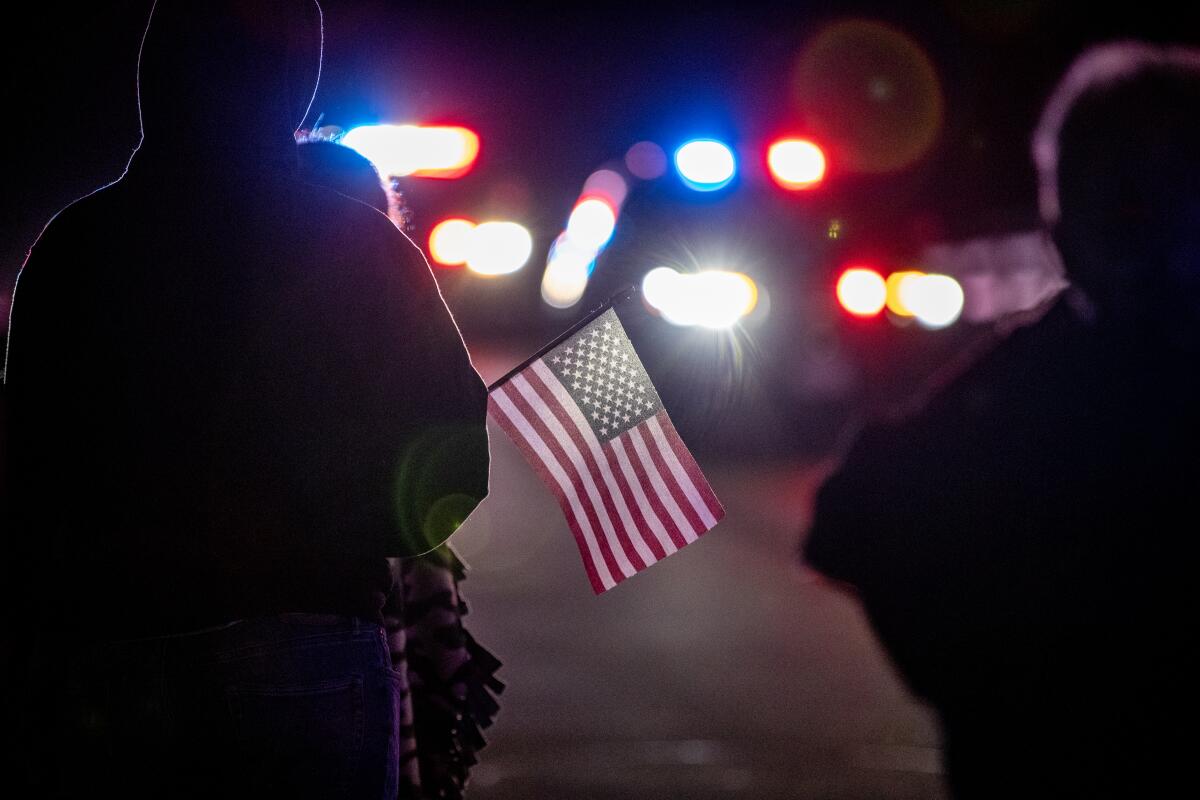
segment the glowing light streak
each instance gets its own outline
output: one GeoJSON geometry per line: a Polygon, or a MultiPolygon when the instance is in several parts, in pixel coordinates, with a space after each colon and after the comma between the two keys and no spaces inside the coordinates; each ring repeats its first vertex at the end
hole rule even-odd
{"type": "Polygon", "coordinates": [[[642,289],[647,302],[669,322],[683,326],[698,326],[717,329],[730,328],[753,310],[757,303],[757,287],[753,280],[742,273],[719,270],[712,270],[695,273],[680,273],[668,267],[661,267],[651,271],[644,277],[642,289]]]}
{"type": "Polygon", "coordinates": [[[472,168],[479,152],[479,136],[469,129],[454,126],[375,125],[357,127],[347,132],[341,139],[342,144],[355,150],[370,160],[383,175],[423,177],[449,179],[461,177],[472,168]]]}
{"type": "Polygon", "coordinates": [[[563,234],[552,246],[541,286],[541,294],[544,301],[555,308],[568,308],[579,302],[587,288],[589,277],[594,265],[595,252],[577,247],[563,234]]]}
{"type": "Polygon", "coordinates": [[[607,244],[613,235],[616,223],[616,214],[612,206],[606,201],[596,197],[583,198],[576,206],[569,217],[565,232],[568,239],[578,248],[597,252],[607,244]]]}

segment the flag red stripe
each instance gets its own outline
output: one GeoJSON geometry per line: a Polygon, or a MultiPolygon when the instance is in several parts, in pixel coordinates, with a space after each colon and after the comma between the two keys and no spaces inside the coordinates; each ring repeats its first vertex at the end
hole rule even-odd
{"type": "Polygon", "coordinates": [[[647,465],[634,447],[631,439],[632,429],[613,440],[610,444],[620,447],[620,452],[624,455],[656,514],[663,522],[670,537],[678,549],[688,544],[687,532],[683,530],[673,514],[669,511],[653,481],[648,470],[653,468],[653,465],[647,465]]]}
{"type": "MultiPolygon", "coordinates": [[[[581,453],[588,466],[593,480],[599,489],[608,511],[609,519],[614,523],[618,540],[635,569],[639,571],[664,556],[660,554],[648,561],[639,553],[634,541],[633,536],[653,555],[653,551],[640,534],[636,519],[629,513],[630,522],[634,525],[632,530],[624,523],[624,519],[610,490],[602,469],[585,435],[559,400],[539,370],[530,369],[525,374],[531,386],[563,427],[581,453]]],[[[629,511],[629,504],[626,499],[623,505],[624,510],[629,511]]],[[[620,484],[613,475],[619,493],[620,484]]],[[[555,379],[551,373],[550,380],[555,379]]],[[[592,435],[589,428],[588,435],[592,435]]]]}
{"type": "MultiPolygon", "coordinates": [[[[602,445],[601,450],[608,464],[609,468],[630,512],[635,528],[629,535],[639,537],[653,553],[655,562],[664,558],[669,554],[656,536],[650,533],[651,529],[650,523],[645,517],[635,495],[617,461],[616,456],[610,449],[602,445]],[[642,531],[648,532],[643,536],[642,531]]],[[[660,525],[665,531],[666,527],[658,520],[660,525]]]]}
{"type": "Polygon", "coordinates": [[[634,470],[632,483],[623,469],[613,443],[604,443],[601,448],[619,485],[627,500],[641,530],[650,531],[643,538],[652,549],[659,560],[677,551],[679,545],[671,534],[673,526],[668,517],[664,516],[660,505],[656,510],[652,497],[653,493],[647,493],[634,470]],[[662,541],[665,538],[670,547],[662,541]]]}
{"type": "Polygon", "coordinates": [[[556,498],[571,530],[582,558],[589,581],[595,593],[599,594],[605,591],[605,586],[588,551],[588,547],[584,532],[578,522],[566,495],[538,453],[528,441],[523,434],[497,405],[494,395],[503,389],[496,389],[489,398],[489,411],[492,417],[505,431],[525,457],[527,461],[556,498]]]}
{"type": "Polygon", "coordinates": [[[687,543],[693,542],[697,538],[698,533],[680,507],[668,484],[669,476],[663,476],[660,472],[658,466],[654,461],[641,428],[635,428],[630,431],[630,443],[636,456],[641,462],[650,481],[667,511],[687,543]]]}
{"type": "Polygon", "coordinates": [[[712,525],[706,521],[706,529],[723,519],[725,512],[723,508],[694,458],[683,443],[681,438],[664,410],[656,414],[656,419],[665,440],[694,487],[702,502],[712,517],[712,525]]]}
{"type": "Polygon", "coordinates": [[[597,544],[612,577],[618,583],[627,576],[613,552],[607,537],[603,535],[603,528],[600,518],[601,511],[596,507],[584,486],[584,479],[576,468],[560,443],[546,424],[537,414],[525,396],[509,383],[505,388],[506,394],[554,454],[575,487],[580,502],[596,535],[597,544]]]}
{"type": "Polygon", "coordinates": [[[654,439],[654,449],[671,473],[676,485],[688,500],[688,504],[700,520],[704,531],[716,525],[716,520],[696,485],[672,448],[667,435],[679,435],[673,428],[670,434],[662,426],[662,420],[666,419],[666,413],[656,414],[646,421],[646,430],[650,439],[654,439]]]}
{"type": "Polygon", "coordinates": [[[682,487],[677,482],[669,467],[662,456],[651,432],[643,428],[640,432],[644,443],[657,471],[662,478],[676,504],[682,512],[695,535],[705,532],[708,527],[693,507],[682,487]]]}

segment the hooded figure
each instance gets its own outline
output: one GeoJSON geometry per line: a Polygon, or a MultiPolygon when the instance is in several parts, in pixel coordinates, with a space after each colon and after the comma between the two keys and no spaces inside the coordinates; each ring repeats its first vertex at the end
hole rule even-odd
{"type": "Polygon", "coordinates": [[[246,620],[233,631],[282,613],[309,612],[336,619],[375,642],[384,661],[379,609],[391,583],[385,557],[422,554],[443,542],[487,492],[486,392],[421,253],[384,215],[364,204],[298,180],[295,131],[307,113],[321,65],[321,15],[314,0],[234,0],[201,4],[157,0],[143,42],[138,75],[143,138],[123,178],[60,211],[42,233],[21,271],[14,297],[5,370],[14,530],[7,532],[10,607],[23,609],[17,624],[32,640],[104,643],[185,633],[246,620]]]}

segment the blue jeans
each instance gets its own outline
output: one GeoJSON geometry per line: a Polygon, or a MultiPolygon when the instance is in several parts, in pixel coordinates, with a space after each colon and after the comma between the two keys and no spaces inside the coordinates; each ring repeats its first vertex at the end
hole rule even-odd
{"type": "Polygon", "coordinates": [[[41,687],[30,700],[33,753],[29,765],[35,797],[147,797],[364,798],[393,800],[397,792],[401,678],[393,671],[381,626],[337,615],[285,614],[239,621],[219,628],[162,637],[40,651],[58,663],[43,663],[41,687]]]}

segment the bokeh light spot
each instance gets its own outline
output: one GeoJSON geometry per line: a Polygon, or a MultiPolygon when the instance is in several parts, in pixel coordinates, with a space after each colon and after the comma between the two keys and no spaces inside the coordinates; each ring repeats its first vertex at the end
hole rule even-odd
{"type": "Polygon", "coordinates": [[[732,151],[728,146],[721,142],[709,139],[700,139],[687,142],[676,151],[674,159],[677,171],[687,186],[698,191],[714,191],[724,187],[732,180],[736,172],[736,160],[732,151]]]}
{"type": "Polygon", "coordinates": [[[826,160],[823,152],[817,145],[810,141],[799,139],[784,139],[774,143],[769,147],[767,159],[771,175],[780,186],[793,190],[813,188],[822,181],[826,170],[826,160]]]}
{"type": "Polygon", "coordinates": [[[843,309],[854,316],[867,317],[878,315],[885,306],[887,293],[885,279],[875,270],[864,268],[850,268],[843,272],[836,285],[836,296],[843,309]]]}
{"type": "Polygon", "coordinates": [[[600,169],[590,175],[583,185],[582,196],[588,196],[599,197],[608,203],[614,211],[618,211],[625,200],[628,190],[627,181],[618,173],[609,169],[600,169]]]}
{"type": "Polygon", "coordinates": [[[574,208],[569,218],[566,228],[566,234],[573,244],[581,249],[598,251],[606,245],[615,231],[616,213],[609,203],[598,197],[585,197],[574,208]]]}
{"type": "Polygon", "coordinates": [[[563,234],[552,246],[541,286],[541,294],[545,303],[556,308],[568,308],[579,302],[587,288],[590,273],[594,265],[595,251],[577,247],[563,234]]]}
{"type": "Polygon", "coordinates": [[[491,276],[512,273],[524,266],[532,252],[532,236],[525,227],[515,222],[499,221],[489,221],[478,225],[471,236],[466,261],[467,267],[477,274],[491,276]]]}
{"type": "Polygon", "coordinates": [[[904,281],[901,286],[901,298],[903,303],[923,327],[934,329],[944,328],[954,323],[962,313],[965,299],[963,290],[958,281],[948,275],[928,274],[904,281]]]}
{"type": "Polygon", "coordinates": [[[886,305],[889,311],[900,317],[914,317],[914,312],[904,302],[905,295],[911,291],[911,286],[913,281],[924,276],[924,272],[910,270],[891,273],[886,279],[886,305]]]}
{"type": "Polygon", "coordinates": [[[646,274],[643,279],[642,290],[647,303],[673,324],[684,326],[698,326],[717,329],[729,328],[753,310],[757,303],[758,291],[756,284],[750,277],[738,272],[719,270],[708,270],[696,273],[680,273],[668,267],[659,267],[646,274]]]}
{"type": "Polygon", "coordinates": [[[435,263],[447,266],[463,265],[468,259],[471,239],[476,227],[474,223],[468,220],[459,218],[450,218],[439,223],[430,231],[429,244],[430,256],[435,263]]]}
{"type": "Polygon", "coordinates": [[[651,180],[661,177],[667,170],[667,156],[663,149],[655,143],[650,141],[642,141],[633,145],[627,152],[624,159],[627,168],[632,175],[643,180],[651,180]]]}

